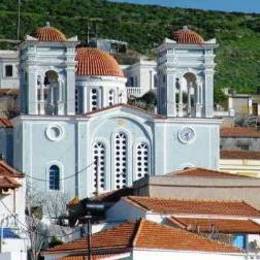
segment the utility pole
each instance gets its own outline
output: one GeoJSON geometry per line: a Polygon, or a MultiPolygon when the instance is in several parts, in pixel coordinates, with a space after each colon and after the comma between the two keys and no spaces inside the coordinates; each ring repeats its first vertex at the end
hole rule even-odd
{"type": "Polygon", "coordinates": [[[21,0],[18,0],[18,10],[17,25],[17,40],[21,39],[20,38],[20,30],[21,16],[21,0]]]}

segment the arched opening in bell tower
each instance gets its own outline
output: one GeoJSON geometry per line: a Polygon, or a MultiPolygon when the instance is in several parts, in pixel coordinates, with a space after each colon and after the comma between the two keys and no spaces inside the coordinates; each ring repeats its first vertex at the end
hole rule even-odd
{"type": "Polygon", "coordinates": [[[38,90],[38,105],[39,103],[38,110],[39,114],[52,115],[58,115],[62,113],[62,108],[61,106],[63,102],[63,90],[61,82],[59,79],[59,76],[57,72],[52,70],[47,70],[49,71],[45,72],[44,77],[38,76],[37,80],[38,90]]]}
{"type": "Polygon", "coordinates": [[[179,116],[196,117],[200,117],[201,115],[201,106],[202,96],[201,89],[198,83],[197,78],[195,74],[190,72],[188,72],[184,74],[182,79],[178,79],[176,82],[176,87],[178,90],[179,95],[178,98],[178,112],[179,116]]]}

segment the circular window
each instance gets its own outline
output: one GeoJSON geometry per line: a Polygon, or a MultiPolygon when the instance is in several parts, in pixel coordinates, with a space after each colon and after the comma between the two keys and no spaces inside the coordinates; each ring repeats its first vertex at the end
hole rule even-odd
{"type": "Polygon", "coordinates": [[[49,140],[54,141],[60,141],[63,137],[64,133],[63,128],[59,125],[50,125],[46,130],[46,135],[49,140]]]}

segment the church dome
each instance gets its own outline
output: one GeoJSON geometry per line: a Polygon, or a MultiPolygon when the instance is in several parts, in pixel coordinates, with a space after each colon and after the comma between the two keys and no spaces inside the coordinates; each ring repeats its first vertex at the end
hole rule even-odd
{"type": "Polygon", "coordinates": [[[46,26],[38,28],[32,36],[36,38],[40,41],[58,42],[62,42],[67,40],[65,35],[62,32],[55,28],[50,26],[48,22],[46,25],[46,26]]]}
{"type": "Polygon", "coordinates": [[[107,53],[96,48],[81,47],[83,48],[77,48],[76,61],[78,62],[77,67],[77,75],[80,76],[109,76],[124,77],[124,75],[119,65],[116,60],[112,56],[107,53]]]}
{"type": "Polygon", "coordinates": [[[189,27],[185,26],[184,25],[183,29],[173,32],[173,40],[174,40],[179,44],[202,44],[204,43],[204,39],[197,33],[187,28],[189,27]]]}

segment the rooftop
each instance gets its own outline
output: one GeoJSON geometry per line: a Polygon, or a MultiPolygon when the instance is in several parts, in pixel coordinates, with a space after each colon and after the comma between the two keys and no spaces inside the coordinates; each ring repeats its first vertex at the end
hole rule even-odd
{"type": "Polygon", "coordinates": [[[16,178],[20,178],[24,176],[24,175],[20,173],[6,163],[5,161],[1,160],[0,161],[0,189],[13,189],[17,188],[21,186],[17,181],[16,178]]]}
{"type": "Polygon", "coordinates": [[[199,44],[199,45],[204,43],[204,39],[197,33],[191,30],[186,26],[184,26],[183,29],[173,32],[173,34],[172,38],[179,44],[199,44]]]}
{"type": "Polygon", "coordinates": [[[235,216],[240,217],[260,217],[260,212],[256,209],[248,204],[242,201],[224,201],[202,200],[191,200],[169,199],[145,197],[129,196],[122,199],[130,203],[147,211],[150,211],[162,214],[174,214],[207,215],[235,216]]]}
{"type": "Polygon", "coordinates": [[[251,234],[260,234],[260,225],[251,220],[244,220],[226,219],[222,219],[200,218],[178,218],[172,217],[168,220],[179,227],[183,228],[189,231],[212,232],[216,231],[217,232],[229,234],[236,234],[240,233],[251,234]]]}
{"type": "Polygon", "coordinates": [[[212,178],[216,177],[221,178],[241,178],[241,176],[238,176],[230,173],[220,172],[220,171],[203,168],[195,167],[197,168],[187,168],[183,170],[175,171],[171,173],[168,173],[167,176],[172,176],[170,175],[179,176],[198,177],[208,177],[212,178]]]}
{"type": "Polygon", "coordinates": [[[260,130],[259,132],[256,128],[250,127],[232,127],[228,128],[222,128],[220,131],[220,136],[223,137],[244,137],[259,138],[260,136],[260,130]]]}
{"type": "Polygon", "coordinates": [[[222,150],[220,153],[220,158],[223,159],[232,159],[249,160],[260,160],[260,152],[252,151],[248,151],[230,150],[222,150]]]}
{"type": "Polygon", "coordinates": [[[77,67],[77,75],[82,76],[107,76],[124,77],[124,75],[119,65],[113,56],[99,49],[95,48],[89,48],[83,47],[77,49],[76,60],[78,62],[77,67]]]}
{"type": "MultiPolygon", "coordinates": [[[[179,229],[159,224],[143,219],[136,222],[126,222],[110,229],[93,234],[92,239],[92,250],[93,254],[102,254],[115,251],[113,250],[120,249],[122,254],[123,251],[127,252],[131,250],[131,248],[175,250],[186,251],[218,252],[233,253],[240,252],[240,250],[229,245],[210,240],[189,232],[179,229]]],[[[71,253],[75,252],[84,254],[87,249],[87,242],[85,238],[54,247],[44,252],[44,254],[71,253]]]]}

